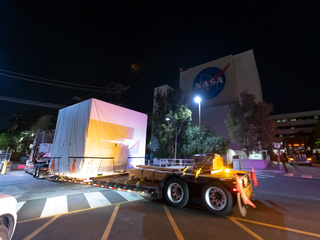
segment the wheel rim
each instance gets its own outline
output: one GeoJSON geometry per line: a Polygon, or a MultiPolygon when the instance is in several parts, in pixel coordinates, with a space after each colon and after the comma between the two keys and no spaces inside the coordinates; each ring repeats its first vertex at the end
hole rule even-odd
{"type": "Polygon", "coordinates": [[[168,188],[167,193],[168,198],[174,203],[178,203],[181,202],[184,196],[184,192],[183,189],[180,184],[176,183],[171,183],[168,188]]]}
{"type": "Polygon", "coordinates": [[[217,210],[221,210],[225,208],[227,204],[227,197],[225,193],[221,188],[217,187],[212,187],[208,188],[205,195],[205,199],[207,203],[212,209],[217,210]]]}

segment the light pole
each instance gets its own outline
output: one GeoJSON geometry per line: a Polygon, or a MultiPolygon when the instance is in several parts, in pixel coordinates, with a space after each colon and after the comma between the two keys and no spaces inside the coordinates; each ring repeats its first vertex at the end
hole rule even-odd
{"type": "Polygon", "coordinates": [[[166,121],[170,121],[173,125],[175,129],[175,153],[174,158],[176,161],[177,146],[177,140],[178,132],[177,128],[173,122],[172,122],[170,118],[166,118],[166,121]]]}
{"type": "Polygon", "coordinates": [[[201,137],[201,101],[202,99],[198,96],[196,97],[195,98],[195,102],[199,104],[199,149],[201,145],[201,139],[200,141],[201,137]]]}

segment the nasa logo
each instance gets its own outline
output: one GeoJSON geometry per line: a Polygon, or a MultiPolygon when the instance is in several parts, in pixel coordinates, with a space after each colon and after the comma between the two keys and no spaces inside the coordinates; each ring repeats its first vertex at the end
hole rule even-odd
{"type": "Polygon", "coordinates": [[[225,74],[224,74],[228,67],[229,67],[230,63],[222,70],[221,69],[214,67],[210,67],[203,70],[198,74],[194,80],[193,85],[193,90],[204,98],[206,99],[210,99],[216,97],[223,89],[225,85],[226,79],[225,74]]]}

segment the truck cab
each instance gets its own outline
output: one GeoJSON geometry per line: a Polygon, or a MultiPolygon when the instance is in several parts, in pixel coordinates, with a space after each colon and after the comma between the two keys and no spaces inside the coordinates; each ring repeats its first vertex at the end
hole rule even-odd
{"type": "Polygon", "coordinates": [[[54,134],[54,130],[41,130],[39,129],[35,138],[30,156],[30,158],[26,161],[25,172],[31,174],[35,177],[38,178],[42,176],[46,176],[48,172],[49,158],[52,150],[53,144],[54,134]]]}

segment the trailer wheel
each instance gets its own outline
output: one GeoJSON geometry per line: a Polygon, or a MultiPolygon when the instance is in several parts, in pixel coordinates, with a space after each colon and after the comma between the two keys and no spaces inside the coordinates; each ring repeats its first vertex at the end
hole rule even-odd
{"type": "Polygon", "coordinates": [[[36,173],[38,168],[38,164],[35,164],[33,170],[32,174],[35,179],[36,177],[36,173]]]}
{"type": "Polygon", "coordinates": [[[214,182],[210,182],[203,187],[201,195],[204,204],[209,211],[214,214],[220,216],[224,216],[228,215],[231,211],[233,207],[233,198],[231,192],[227,190],[225,186],[222,184],[218,182],[212,183],[214,182]]]}
{"type": "Polygon", "coordinates": [[[187,203],[189,199],[189,192],[187,184],[182,180],[177,178],[173,178],[167,181],[165,188],[165,195],[164,193],[167,202],[172,206],[177,208],[181,208],[185,206],[187,203]]]}
{"type": "Polygon", "coordinates": [[[38,165],[38,166],[36,170],[36,176],[34,176],[38,179],[40,176],[40,172],[42,165],[38,165]]]}

